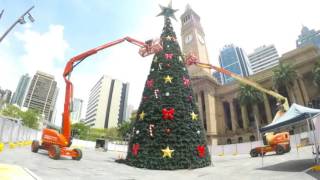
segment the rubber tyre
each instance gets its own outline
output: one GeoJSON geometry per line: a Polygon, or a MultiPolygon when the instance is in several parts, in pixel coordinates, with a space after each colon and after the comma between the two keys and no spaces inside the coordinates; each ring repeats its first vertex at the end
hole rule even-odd
{"type": "Polygon", "coordinates": [[[82,151],[80,149],[76,148],[72,150],[74,151],[78,154],[77,155],[76,157],[72,157],[73,160],[78,160],[78,161],[82,159],[82,151]]]}
{"type": "Polygon", "coordinates": [[[61,151],[58,145],[53,145],[49,148],[48,153],[49,157],[52,159],[56,160],[60,159],[61,151]]]}
{"type": "Polygon", "coordinates": [[[258,157],[259,153],[255,150],[257,149],[252,149],[250,152],[250,156],[253,157],[258,157]]]}
{"type": "Polygon", "coordinates": [[[37,153],[40,148],[40,144],[39,141],[35,140],[32,141],[31,150],[32,152],[37,153]]]}
{"type": "Polygon", "coordinates": [[[283,146],[279,145],[277,145],[276,149],[276,153],[277,155],[281,155],[285,153],[286,152],[283,146]]]}
{"type": "Polygon", "coordinates": [[[290,152],[291,150],[291,146],[289,144],[288,147],[286,151],[286,153],[290,152]]]}

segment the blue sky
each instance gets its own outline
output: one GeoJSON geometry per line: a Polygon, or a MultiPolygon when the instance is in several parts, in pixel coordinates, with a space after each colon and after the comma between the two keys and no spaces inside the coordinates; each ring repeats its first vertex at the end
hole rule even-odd
{"type": "MultiPolygon", "coordinates": [[[[65,64],[70,58],[84,51],[126,36],[130,36],[142,41],[159,37],[163,26],[163,17],[155,17],[160,11],[159,4],[167,5],[169,0],[53,0],[49,1],[33,0],[0,0],[0,10],[5,9],[4,13],[0,21],[0,35],[27,9],[33,5],[36,7],[30,12],[36,21],[32,24],[18,25],[10,33],[0,45],[0,87],[14,91],[21,75],[28,72],[32,77],[37,69],[55,75],[60,90],[57,105],[57,124],[60,124],[60,115],[63,107],[64,85],[62,74],[65,64]]],[[[295,48],[295,41],[300,33],[303,24],[313,29],[320,29],[319,10],[320,4],[319,0],[229,0],[219,1],[197,0],[173,0],[173,9],[180,9],[176,14],[177,20],[183,12],[187,3],[200,15],[203,28],[206,35],[206,42],[211,63],[217,64],[219,52],[226,44],[232,43],[243,48],[248,54],[258,47],[264,45],[274,44],[280,55],[295,48]]],[[[103,74],[130,83],[129,102],[137,108],[139,104],[145,81],[148,74],[152,57],[142,58],[138,55],[138,47],[126,43],[108,49],[87,59],[73,72],[72,80],[75,86],[75,97],[81,98],[86,102],[88,98],[89,90],[103,74]]],[[[180,36],[180,21],[172,21],[178,37],[180,36]]]]}

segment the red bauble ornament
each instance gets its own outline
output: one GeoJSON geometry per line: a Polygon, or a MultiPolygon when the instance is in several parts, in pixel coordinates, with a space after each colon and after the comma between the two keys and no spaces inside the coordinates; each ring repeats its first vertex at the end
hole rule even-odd
{"type": "Polygon", "coordinates": [[[154,80],[152,78],[151,80],[147,80],[146,85],[148,88],[152,88],[154,83],[154,80]]]}
{"type": "Polygon", "coordinates": [[[168,111],[166,108],[163,108],[162,111],[162,118],[165,120],[173,120],[174,116],[174,112],[175,112],[174,108],[170,108],[168,111]]]}
{"type": "Polygon", "coordinates": [[[173,54],[171,53],[167,53],[166,52],[165,57],[167,60],[171,60],[173,58],[173,54]]]}
{"type": "Polygon", "coordinates": [[[137,144],[133,144],[132,150],[132,154],[135,156],[137,156],[140,146],[140,145],[136,143],[137,144]]]}
{"type": "Polygon", "coordinates": [[[201,159],[202,158],[205,156],[205,147],[203,144],[202,146],[198,145],[197,147],[198,155],[201,159]]]}
{"type": "Polygon", "coordinates": [[[190,95],[186,98],[190,101],[192,101],[193,98],[192,95],[190,95]]]}

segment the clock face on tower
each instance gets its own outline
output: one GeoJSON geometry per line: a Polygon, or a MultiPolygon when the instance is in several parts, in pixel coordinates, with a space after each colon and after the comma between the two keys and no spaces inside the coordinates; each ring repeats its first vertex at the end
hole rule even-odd
{"type": "Polygon", "coordinates": [[[191,42],[193,38],[193,35],[192,34],[188,34],[185,38],[185,43],[187,44],[191,42]]]}
{"type": "Polygon", "coordinates": [[[204,38],[199,34],[197,34],[197,37],[200,43],[203,44],[205,43],[204,38]]]}

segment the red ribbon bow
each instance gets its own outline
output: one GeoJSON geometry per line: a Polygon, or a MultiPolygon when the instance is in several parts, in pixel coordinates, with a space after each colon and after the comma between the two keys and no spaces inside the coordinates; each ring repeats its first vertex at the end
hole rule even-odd
{"type": "Polygon", "coordinates": [[[191,53],[187,55],[186,60],[186,64],[190,66],[190,65],[195,64],[197,64],[199,61],[198,57],[193,53],[191,53]]]}
{"type": "Polygon", "coordinates": [[[132,151],[133,155],[136,156],[137,156],[140,146],[139,144],[133,144],[132,151]]]}
{"type": "Polygon", "coordinates": [[[152,80],[147,80],[147,83],[146,84],[148,88],[152,88],[154,83],[154,80],[150,79],[152,80]]]}
{"type": "Polygon", "coordinates": [[[205,147],[203,144],[202,146],[198,145],[197,148],[199,157],[203,158],[205,155],[205,147]]]}
{"type": "Polygon", "coordinates": [[[162,118],[165,120],[173,120],[174,116],[174,112],[175,112],[174,108],[170,108],[168,111],[166,108],[163,108],[162,111],[162,118]]]}
{"type": "Polygon", "coordinates": [[[171,60],[173,58],[173,54],[171,53],[167,53],[166,52],[165,57],[167,60],[171,60]]]}
{"type": "Polygon", "coordinates": [[[188,87],[190,84],[190,80],[184,77],[183,78],[183,82],[184,86],[188,87]]]}

